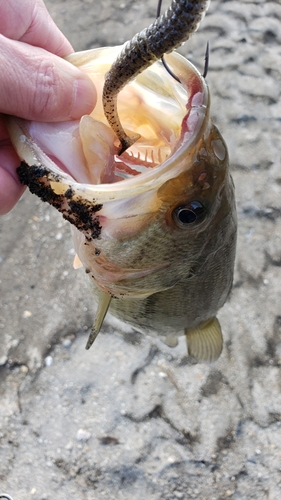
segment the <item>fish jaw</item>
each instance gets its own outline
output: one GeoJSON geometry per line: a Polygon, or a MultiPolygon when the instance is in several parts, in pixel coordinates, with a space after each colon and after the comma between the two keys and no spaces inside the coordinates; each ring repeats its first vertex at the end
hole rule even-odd
{"type": "MultiPolygon", "coordinates": [[[[177,265],[180,257],[184,266],[184,276],[189,277],[197,258],[202,258],[210,238],[208,227],[217,216],[219,202],[215,199],[220,190],[215,179],[220,175],[223,186],[227,179],[228,160],[226,149],[220,135],[216,139],[225,155],[222,160],[215,155],[212,146],[208,148],[206,144],[213,130],[209,115],[209,93],[204,80],[190,63],[177,54],[169,54],[166,61],[184,84],[176,84],[162,67],[160,63],[156,63],[122,91],[119,97],[119,111],[124,127],[134,133],[140,133],[142,139],[133,146],[131,155],[123,158],[116,156],[115,138],[106,123],[100,98],[93,113],[78,122],[67,124],[49,124],[31,123],[12,118],[8,119],[8,126],[13,143],[23,162],[19,170],[21,181],[29,186],[30,190],[57,208],[75,228],[73,232],[76,251],[88,274],[99,288],[117,298],[141,299],[174,287],[183,275],[182,266],[177,265]],[[173,223],[173,210],[180,203],[200,195],[212,205],[210,216],[200,227],[194,225],[186,235],[173,223]],[[75,150],[75,165],[65,164],[63,154],[58,158],[58,153],[52,151],[52,136],[59,134],[63,128],[75,150]],[[47,127],[52,130],[48,146],[45,140],[47,127]],[[209,155],[215,163],[207,168],[209,155]],[[88,132],[87,128],[93,131],[93,136],[88,132]]],[[[120,48],[108,48],[70,55],[68,60],[82,69],[93,79],[101,97],[104,76],[120,48]]]]}

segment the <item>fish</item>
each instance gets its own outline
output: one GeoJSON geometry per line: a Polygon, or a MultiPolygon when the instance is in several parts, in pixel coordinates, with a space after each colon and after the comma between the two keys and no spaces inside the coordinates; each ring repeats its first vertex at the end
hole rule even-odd
{"type": "MultiPolygon", "coordinates": [[[[221,355],[223,344],[222,332],[217,313],[229,296],[232,287],[237,227],[234,186],[230,171],[227,147],[210,114],[210,93],[205,79],[188,60],[172,50],[182,41],[182,34],[165,48],[165,67],[159,59],[164,51],[153,54],[124,78],[118,76],[122,64],[129,68],[132,54],[149,37],[146,30],[123,46],[100,48],[71,54],[66,59],[87,73],[97,88],[97,104],[92,113],[75,121],[60,123],[30,122],[20,118],[7,117],[7,127],[13,144],[22,162],[18,170],[20,181],[44,201],[54,206],[71,225],[76,254],[75,267],[83,266],[90,280],[98,307],[93,328],[86,346],[90,347],[96,338],[108,310],[118,318],[129,323],[138,331],[158,337],[172,347],[178,344],[178,337],[185,335],[189,356],[196,361],[213,362],[221,355]]],[[[190,32],[194,32],[205,11],[208,2],[189,2],[174,0],[173,4],[192,4],[194,9],[190,32]]],[[[157,32],[166,20],[164,15],[158,18],[157,32]]]]}

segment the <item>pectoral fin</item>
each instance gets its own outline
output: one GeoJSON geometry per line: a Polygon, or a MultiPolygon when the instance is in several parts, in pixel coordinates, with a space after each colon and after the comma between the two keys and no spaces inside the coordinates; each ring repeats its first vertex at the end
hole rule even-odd
{"type": "Polygon", "coordinates": [[[87,351],[89,349],[95,340],[102,326],[102,324],[108,310],[112,297],[111,295],[106,292],[101,292],[95,319],[94,323],[87,342],[86,347],[87,351]]]}
{"type": "Polygon", "coordinates": [[[209,320],[198,328],[190,332],[186,331],[185,333],[187,341],[188,347],[188,351],[189,355],[197,359],[198,361],[213,362],[218,359],[222,351],[223,343],[223,339],[221,329],[219,322],[215,316],[209,320]]]}

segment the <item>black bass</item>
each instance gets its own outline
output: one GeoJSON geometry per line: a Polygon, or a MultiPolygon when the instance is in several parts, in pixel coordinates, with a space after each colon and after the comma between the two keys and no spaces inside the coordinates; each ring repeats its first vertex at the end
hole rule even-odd
{"type": "MultiPolygon", "coordinates": [[[[132,324],[138,330],[158,336],[171,345],[176,345],[178,336],[186,334],[189,354],[199,360],[212,362],[219,357],[223,345],[221,329],[215,314],[226,301],[232,286],[236,239],[236,216],[233,184],[229,169],[227,148],[219,132],[211,121],[209,92],[205,80],[191,63],[177,53],[166,55],[166,62],[179,81],[173,79],[160,62],[152,62],[162,54],[151,57],[147,69],[138,68],[125,79],[116,73],[116,61],[119,66],[127,55],[137,49],[133,38],[129,46],[97,49],[73,54],[67,59],[85,71],[93,80],[98,92],[97,106],[90,115],[82,117],[80,121],[42,124],[8,117],[8,126],[13,144],[23,162],[18,170],[22,183],[27,184],[32,192],[58,209],[73,226],[73,235],[76,252],[93,284],[99,305],[93,331],[87,345],[88,349],[96,337],[108,308],[114,315],[132,324]]],[[[172,4],[191,4],[196,10],[191,33],[196,27],[208,2],[176,1],[172,4]]],[[[162,53],[170,50],[181,42],[177,39],[167,48],[162,47],[162,53]]],[[[138,35],[135,40],[144,39],[138,35]]]]}

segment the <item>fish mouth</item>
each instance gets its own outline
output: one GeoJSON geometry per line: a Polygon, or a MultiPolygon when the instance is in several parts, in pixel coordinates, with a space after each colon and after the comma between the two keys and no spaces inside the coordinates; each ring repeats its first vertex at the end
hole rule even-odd
{"type": "Polygon", "coordinates": [[[77,191],[91,201],[98,203],[129,198],[157,189],[168,180],[178,175],[186,166],[186,158],[193,150],[208,124],[209,112],[209,93],[205,81],[193,65],[177,53],[167,55],[166,60],[172,70],[181,80],[181,84],[175,81],[166,71],[161,62],[157,62],[147,69],[121,91],[118,97],[118,111],[125,130],[130,134],[140,134],[140,139],[128,150],[118,157],[118,141],[107,123],[103,111],[101,99],[104,76],[119,53],[122,47],[109,47],[71,54],[67,57],[68,61],[85,71],[93,80],[97,88],[98,99],[97,104],[91,115],[83,116],[80,121],[61,124],[30,122],[15,118],[10,119],[8,123],[11,139],[20,157],[30,166],[45,166],[45,179],[57,194],[63,195],[70,189],[77,191]],[[71,140],[64,142],[67,135],[71,140]]]}

